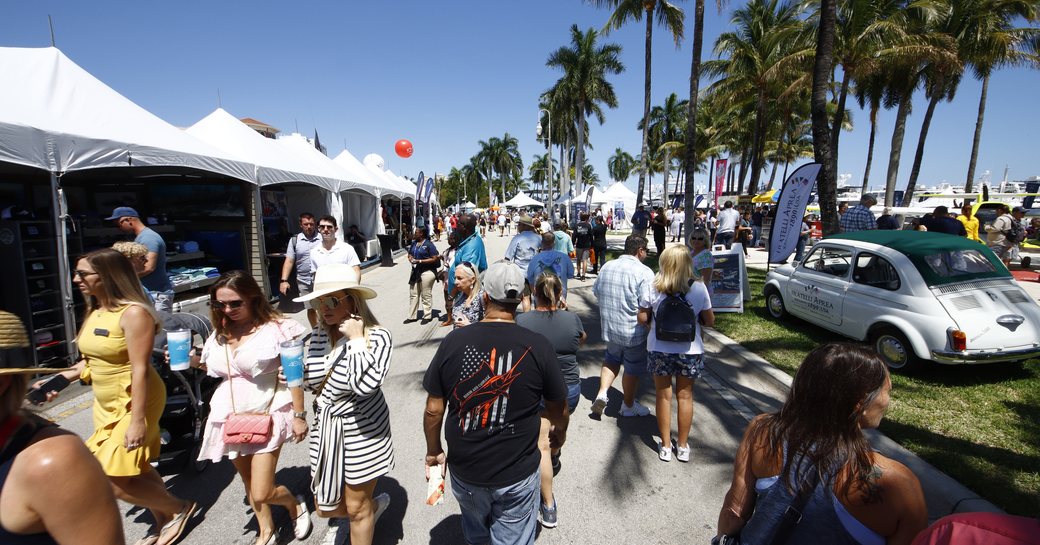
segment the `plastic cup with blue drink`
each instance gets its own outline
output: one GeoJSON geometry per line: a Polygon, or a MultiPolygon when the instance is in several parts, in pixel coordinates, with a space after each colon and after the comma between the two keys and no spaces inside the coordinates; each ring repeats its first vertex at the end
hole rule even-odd
{"type": "Polygon", "coordinates": [[[186,329],[179,329],[167,331],[167,343],[169,355],[169,361],[170,369],[174,371],[187,371],[190,367],[190,356],[192,332],[186,329]]]}
{"type": "Polygon", "coordinates": [[[304,347],[304,343],[300,340],[291,340],[280,343],[280,351],[282,370],[289,387],[299,387],[303,385],[304,371],[303,353],[304,347]]]}

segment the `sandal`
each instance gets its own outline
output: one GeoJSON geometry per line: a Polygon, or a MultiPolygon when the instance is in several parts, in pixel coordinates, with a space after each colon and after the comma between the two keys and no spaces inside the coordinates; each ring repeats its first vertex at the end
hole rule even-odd
{"type": "Polygon", "coordinates": [[[188,502],[188,504],[169,522],[161,530],[156,545],[171,545],[181,538],[188,521],[197,509],[197,502],[188,502]]]}

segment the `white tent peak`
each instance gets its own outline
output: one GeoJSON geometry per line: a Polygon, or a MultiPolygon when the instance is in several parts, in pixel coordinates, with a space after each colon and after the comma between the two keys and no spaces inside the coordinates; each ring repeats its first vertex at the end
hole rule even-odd
{"type": "Polygon", "coordinates": [[[374,153],[370,153],[364,157],[363,164],[370,167],[377,168],[382,171],[384,170],[385,162],[383,158],[379,155],[374,153]]]}
{"type": "Polygon", "coordinates": [[[56,48],[16,48],[0,47],[0,71],[11,84],[0,86],[0,160],[56,172],[65,172],[105,167],[156,166],[186,167],[222,174],[255,183],[254,166],[196,139],[129,100],[84,70],[56,48]]]}

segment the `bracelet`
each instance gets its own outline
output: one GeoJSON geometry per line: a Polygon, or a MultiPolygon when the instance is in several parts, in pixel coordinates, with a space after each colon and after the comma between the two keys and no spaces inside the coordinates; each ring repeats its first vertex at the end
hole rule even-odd
{"type": "Polygon", "coordinates": [[[282,279],[281,282],[282,283],[287,283],[290,281],[286,279],[282,279]]]}

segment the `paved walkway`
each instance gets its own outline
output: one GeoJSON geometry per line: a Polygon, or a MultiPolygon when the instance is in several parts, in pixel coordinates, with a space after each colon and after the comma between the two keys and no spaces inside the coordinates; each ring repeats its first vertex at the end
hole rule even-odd
{"type": "MultiPolygon", "coordinates": [[[[713,336],[706,376],[696,384],[691,463],[658,461],[655,417],[619,419],[620,390],[612,390],[607,411],[600,421],[589,414],[590,401],[596,393],[603,351],[592,281],[571,281],[570,285],[569,306],[580,315],[589,334],[589,342],[579,354],[583,397],[572,419],[562,458],[563,468],[554,485],[561,521],[556,529],[539,531],[539,543],[706,543],[714,534],[718,513],[731,476],[733,457],[748,420],[759,412],[779,406],[786,392],[782,374],[767,365],[749,366],[737,349],[727,349],[728,339],[713,336]]],[[[458,506],[450,492],[442,506],[431,507],[424,505],[423,457],[426,451],[421,424],[426,393],[421,388],[421,378],[440,341],[450,330],[435,323],[403,325],[407,310],[408,262],[401,256],[394,266],[365,270],[363,282],[380,293],[373,306],[376,317],[392,331],[395,349],[392,368],[383,388],[390,406],[397,467],[377,484],[377,492],[389,492],[393,502],[376,527],[375,544],[463,544],[458,506]]],[[[244,498],[244,488],[227,461],[210,466],[200,474],[189,472],[168,477],[167,483],[175,494],[199,501],[202,508],[183,544],[253,544],[257,528],[244,498]]],[[[86,437],[91,432],[90,397],[85,392],[45,411],[67,428],[86,437]]],[[[277,480],[297,492],[306,491],[309,479],[305,444],[283,447],[277,480]]],[[[125,506],[125,533],[130,543],[143,536],[148,518],[140,509],[125,506]]],[[[486,240],[489,261],[500,259],[510,238],[493,235],[486,240]]],[[[335,530],[315,516],[316,530],[306,543],[317,544],[335,530]]],[[[284,510],[275,509],[284,544],[292,541],[291,526],[284,510]]],[[[639,397],[646,406],[654,408],[653,383],[645,380],[639,397]]],[[[944,502],[938,502],[933,517],[948,513],[944,502]]],[[[435,309],[443,309],[443,298],[435,292],[435,309]]],[[[611,237],[611,246],[619,246],[625,237],[611,237]]],[[[306,324],[302,313],[295,317],[306,324]]],[[[340,537],[346,542],[344,526],[340,537]]]]}

